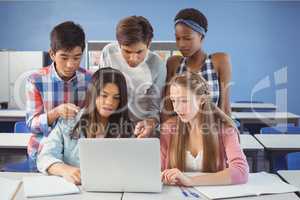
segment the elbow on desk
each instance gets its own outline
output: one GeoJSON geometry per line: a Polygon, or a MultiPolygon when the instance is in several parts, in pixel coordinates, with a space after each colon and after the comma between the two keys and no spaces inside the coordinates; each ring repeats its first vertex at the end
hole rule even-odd
{"type": "Polygon", "coordinates": [[[244,184],[248,182],[249,173],[249,169],[248,165],[242,165],[244,166],[234,167],[236,168],[231,168],[229,169],[231,181],[231,184],[235,185],[236,184],[244,184]]]}

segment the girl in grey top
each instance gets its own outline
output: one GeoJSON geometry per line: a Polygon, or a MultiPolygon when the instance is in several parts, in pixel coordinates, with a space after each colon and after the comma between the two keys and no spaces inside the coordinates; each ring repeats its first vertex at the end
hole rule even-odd
{"type": "Polygon", "coordinates": [[[86,96],[84,108],[80,111],[74,119],[60,119],[54,129],[50,132],[49,136],[42,141],[42,148],[39,154],[38,153],[37,164],[38,170],[44,173],[61,176],[76,184],[80,184],[80,177],[78,149],[78,139],[82,137],[88,138],[121,137],[130,137],[133,132],[133,127],[131,122],[128,117],[126,79],[118,70],[110,68],[102,68],[95,72],[89,85],[86,96]]]}

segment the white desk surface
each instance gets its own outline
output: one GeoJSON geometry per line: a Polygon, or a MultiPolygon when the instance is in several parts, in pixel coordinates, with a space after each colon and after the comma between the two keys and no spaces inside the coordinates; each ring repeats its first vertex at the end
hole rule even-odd
{"type": "Polygon", "coordinates": [[[252,135],[246,134],[241,134],[240,137],[241,148],[247,150],[263,150],[264,148],[252,135]]]}
{"type": "Polygon", "coordinates": [[[21,149],[26,149],[30,138],[33,135],[29,133],[0,133],[0,148],[4,148],[21,149]]]}
{"type": "Polygon", "coordinates": [[[279,194],[265,195],[253,197],[248,197],[234,198],[231,200],[299,200],[300,198],[294,193],[287,193],[283,194],[279,194]]]}
{"type": "MultiPolygon", "coordinates": [[[[90,192],[86,192],[81,190],[81,194],[76,194],[57,196],[48,197],[34,198],[28,198],[24,197],[24,189],[22,184],[17,193],[15,200],[23,200],[27,199],[42,200],[121,200],[122,196],[122,193],[106,193],[90,192]]],[[[0,172],[0,176],[2,177],[20,180],[25,176],[34,176],[41,175],[43,174],[37,173],[25,173],[5,172],[0,172]]]]}
{"type": "MultiPolygon", "coordinates": [[[[87,192],[83,191],[79,194],[66,195],[50,197],[34,198],[34,200],[122,200],[166,200],[170,199],[174,200],[189,199],[191,198],[182,198],[179,188],[176,187],[164,186],[162,193],[153,194],[145,193],[124,193],[123,198],[122,197],[122,193],[109,193],[87,192]],[[175,189],[177,194],[169,196],[175,189]]],[[[264,195],[256,197],[250,197],[234,198],[234,199],[257,200],[277,200],[286,199],[299,199],[296,194],[292,193],[286,193],[288,194],[264,195]]],[[[43,174],[37,173],[27,173],[5,172],[0,172],[0,176],[2,177],[20,180],[25,176],[38,176],[43,174]]],[[[15,195],[15,200],[25,200],[24,193],[24,189],[22,184],[17,192],[16,197],[15,195]]]]}
{"type": "Polygon", "coordinates": [[[277,149],[289,149],[293,150],[294,149],[300,149],[300,135],[298,134],[256,134],[255,136],[264,147],[268,149],[272,149],[276,150],[277,149]]]}
{"type": "Polygon", "coordinates": [[[25,119],[26,113],[26,111],[25,110],[9,109],[0,109],[0,117],[18,117],[22,118],[23,116],[25,119]]]}
{"type": "MultiPolygon", "coordinates": [[[[197,198],[188,197],[184,197],[181,193],[180,189],[177,187],[173,187],[171,190],[169,186],[168,187],[164,187],[162,193],[155,194],[143,193],[124,193],[122,200],[197,200],[197,198]]],[[[300,198],[294,193],[287,193],[283,194],[274,194],[268,195],[254,196],[248,197],[232,198],[228,198],[226,199],[239,200],[299,200],[300,198]]],[[[201,195],[201,198],[198,199],[206,200],[210,200],[206,197],[201,195]]]]}
{"type": "Polygon", "coordinates": [[[232,112],[231,114],[233,119],[299,119],[300,117],[300,116],[292,113],[286,112],[232,112]]]}
{"type": "Polygon", "coordinates": [[[274,109],[274,111],[277,107],[277,106],[271,103],[231,103],[231,108],[234,109],[240,109],[244,108],[251,109],[251,108],[256,109],[274,109]]]}
{"type": "Polygon", "coordinates": [[[285,181],[299,188],[300,188],[300,170],[279,170],[278,173],[285,181]]]}

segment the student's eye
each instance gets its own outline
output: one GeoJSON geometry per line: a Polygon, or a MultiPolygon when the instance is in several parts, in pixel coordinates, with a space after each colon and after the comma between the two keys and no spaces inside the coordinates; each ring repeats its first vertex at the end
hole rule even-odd
{"type": "Polygon", "coordinates": [[[128,50],[123,50],[124,53],[129,54],[132,52],[126,51],[128,50]]]}
{"type": "Polygon", "coordinates": [[[106,98],[108,96],[106,94],[102,94],[99,96],[106,98]]]}
{"type": "Polygon", "coordinates": [[[189,41],[193,39],[190,37],[185,37],[184,40],[185,40],[189,41]]]}
{"type": "Polygon", "coordinates": [[[120,96],[114,96],[115,101],[116,100],[119,100],[120,98],[120,96]]]}

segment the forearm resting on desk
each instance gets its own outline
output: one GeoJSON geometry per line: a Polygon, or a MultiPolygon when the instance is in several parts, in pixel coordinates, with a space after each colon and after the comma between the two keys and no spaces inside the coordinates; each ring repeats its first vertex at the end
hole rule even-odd
{"type": "Polygon", "coordinates": [[[228,185],[233,183],[231,179],[229,169],[226,169],[222,171],[214,173],[205,173],[197,174],[184,173],[179,170],[180,169],[174,168],[172,169],[167,169],[162,172],[161,176],[163,183],[167,184],[168,185],[181,185],[190,187],[191,186],[198,186],[219,185],[228,185]]]}
{"type": "Polygon", "coordinates": [[[80,174],[80,170],[78,167],[74,167],[63,163],[53,163],[47,170],[48,174],[53,175],[61,176],[65,178],[67,180],[76,184],[80,184],[81,183],[80,174]]]}
{"type": "Polygon", "coordinates": [[[204,174],[200,175],[192,176],[191,179],[192,186],[196,186],[215,185],[228,185],[232,184],[232,182],[230,172],[228,168],[219,172],[213,173],[204,174]]]}

